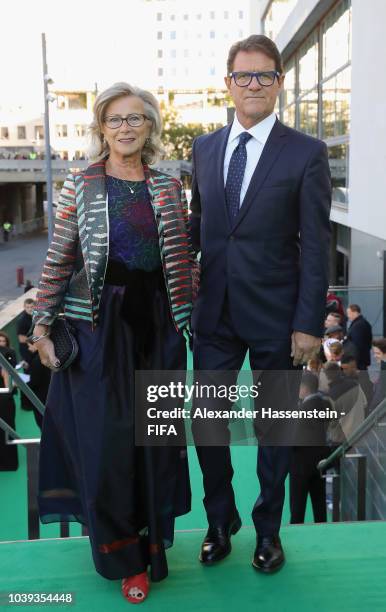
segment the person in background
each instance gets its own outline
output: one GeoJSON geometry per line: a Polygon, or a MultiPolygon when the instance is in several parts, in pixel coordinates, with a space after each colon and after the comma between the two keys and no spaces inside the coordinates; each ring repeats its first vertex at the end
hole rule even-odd
{"type": "Polygon", "coordinates": [[[326,301],[326,315],[331,312],[338,313],[343,319],[345,315],[344,310],[342,299],[335,294],[331,291],[328,291],[326,301]]]}
{"type": "Polygon", "coordinates": [[[8,242],[10,236],[12,231],[12,225],[9,221],[5,221],[3,224],[3,234],[4,242],[8,242]]]}
{"type": "Polygon", "coordinates": [[[19,349],[20,355],[24,363],[24,369],[28,371],[29,364],[31,360],[31,354],[28,349],[27,341],[28,337],[32,324],[32,314],[35,306],[35,302],[32,298],[28,298],[24,300],[24,309],[22,313],[17,321],[17,331],[19,343],[19,349]]]}
{"type": "Polygon", "coordinates": [[[32,280],[26,280],[26,281],[24,289],[24,293],[28,292],[30,289],[34,288],[34,286],[31,281],[32,280]]]}
{"type": "Polygon", "coordinates": [[[350,304],[347,309],[347,316],[350,322],[347,335],[347,339],[352,341],[356,347],[358,352],[358,370],[367,370],[367,367],[370,365],[371,361],[370,353],[372,345],[372,329],[370,324],[361,313],[361,308],[356,304],[350,304]]]}
{"type": "Polygon", "coordinates": [[[372,346],[373,354],[376,361],[380,368],[379,377],[374,386],[374,392],[373,397],[369,406],[369,413],[373,411],[386,397],[386,338],[373,339],[372,346]]]}
{"type": "Polygon", "coordinates": [[[341,324],[342,316],[338,313],[332,312],[327,315],[325,321],[325,329],[331,328],[341,324]]]}
{"type": "MultiPolygon", "coordinates": [[[[10,389],[11,381],[7,370],[0,365],[0,388],[7,388],[11,391],[7,393],[0,393],[0,417],[11,427],[15,430],[15,417],[16,409],[13,395],[14,391],[10,389]]],[[[15,471],[18,467],[18,451],[16,445],[10,445],[6,444],[6,436],[4,431],[0,427],[0,471],[15,471]]],[[[11,348],[8,335],[4,332],[0,331],[0,352],[9,362],[14,368],[16,364],[16,356],[15,351],[11,348]]]]}
{"type": "Polygon", "coordinates": [[[346,441],[362,422],[366,418],[367,410],[367,400],[365,394],[358,381],[345,375],[337,362],[329,362],[323,367],[329,384],[328,395],[334,402],[334,407],[338,415],[338,419],[330,423],[327,434],[329,444],[338,445],[346,441]]]}
{"type": "MultiPolygon", "coordinates": [[[[305,514],[308,495],[310,495],[315,523],[326,522],[326,499],[325,482],[317,468],[318,463],[329,455],[330,449],[326,443],[326,434],[328,419],[322,418],[314,419],[301,421],[299,427],[301,428],[298,446],[293,447],[292,451],[290,469],[290,499],[291,523],[304,523],[305,514]],[[305,445],[300,445],[301,441],[305,445]]],[[[328,398],[318,391],[318,378],[313,373],[305,371],[302,376],[299,394],[299,410],[316,410],[320,412],[333,407],[328,398]]]]}
{"type": "MultiPolygon", "coordinates": [[[[51,378],[51,370],[41,363],[37,347],[30,338],[27,341],[28,348],[32,355],[30,362],[30,366],[28,371],[30,378],[28,385],[42,403],[44,405],[45,405],[51,378]]],[[[29,401],[32,411],[33,410],[36,423],[40,429],[42,429],[43,417],[34,405],[29,401]]],[[[30,401],[26,397],[25,400],[30,401]]]]}

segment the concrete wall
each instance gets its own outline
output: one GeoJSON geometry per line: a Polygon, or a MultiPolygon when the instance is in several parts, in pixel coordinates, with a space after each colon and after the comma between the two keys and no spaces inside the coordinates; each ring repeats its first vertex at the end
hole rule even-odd
{"type": "Polygon", "coordinates": [[[386,84],[382,70],[382,60],[386,54],[386,2],[382,0],[371,0],[371,3],[360,0],[352,0],[352,28],[353,32],[351,122],[349,172],[350,178],[350,199],[346,225],[386,241],[386,114],[385,110],[386,84]]]}

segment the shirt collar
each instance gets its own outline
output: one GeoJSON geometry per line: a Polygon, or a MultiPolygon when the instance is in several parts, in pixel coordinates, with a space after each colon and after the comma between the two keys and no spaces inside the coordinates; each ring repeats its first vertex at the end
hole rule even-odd
{"type": "Polygon", "coordinates": [[[246,132],[250,133],[253,137],[263,145],[265,145],[274,124],[276,120],[276,114],[273,112],[267,117],[263,120],[249,129],[247,130],[241,125],[237,117],[237,115],[235,112],[234,118],[230,132],[228,142],[231,142],[239,137],[241,133],[246,132]]]}

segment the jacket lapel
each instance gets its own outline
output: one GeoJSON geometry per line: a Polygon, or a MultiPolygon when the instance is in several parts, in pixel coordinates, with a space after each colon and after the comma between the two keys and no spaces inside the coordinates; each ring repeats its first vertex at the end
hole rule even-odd
{"type": "Polygon", "coordinates": [[[252,177],[242,204],[232,229],[232,234],[245,216],[253,201],[255,201],[258,193],[262,186],[273,164],[274,164],[286,142],[287,131],[284,125],[277,119],[268,138],[252,177]]]}
{"type": "Polygon", "coordinates": [[[98,305],[100,301],[107,264],[108,256],[108,234],[109,230],[108,215],[108,207],[105,170],[105,159],[89,166],[84,173],[75,177],[78,211],[79,232],[87,279],[91,294],[93,305],[98,305]]]}
{"type": "Polygon", "coordinates": [[[231,226],[226,201],[224,181],[224,160],[229,134],[233,123],[223,128],[218,134],[218,141],[216,144],[216,150],[219,153],[214,155],[216,162],[216,168],[214,176],[216,177],[216,192],[218,195],[218,201],[224,212],[228,229],[230,230],[231,226]]]}

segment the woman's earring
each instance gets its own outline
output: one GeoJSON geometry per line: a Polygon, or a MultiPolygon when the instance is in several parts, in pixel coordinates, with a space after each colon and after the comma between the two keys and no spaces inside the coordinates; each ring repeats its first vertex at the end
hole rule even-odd
{"type": "Polygon", "coordinates": [[[146,145],[148,146],[151,142],[151,139],[148,137],[147,139],[146,137],[145,144],[146,145]]]}

